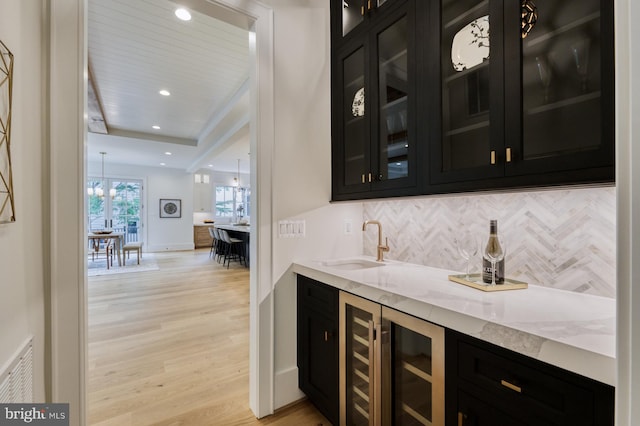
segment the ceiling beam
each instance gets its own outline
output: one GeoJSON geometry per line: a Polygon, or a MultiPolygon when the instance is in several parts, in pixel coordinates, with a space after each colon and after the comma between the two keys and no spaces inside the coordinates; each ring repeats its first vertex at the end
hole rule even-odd
{"type": "Polygon", "coordinates": [[[139,139],[152,141],[169,143],[181,145],[192,146],[197,146],[199,142],[195,139],[181,138],[151,133],[140,132],[124,130],[123,129],[111,128],[109,132],[109,135],[122,137],[125,138],[139,139]]]}
{"type": "Polygon", "coordinates": [[[88,67],[88,76],[87,93],[88,97],[87,101],[88,117],[88,131],[93,133],[108,134],[108,130],[100,99],[96,90],[91,70],[91,67],[88,67]]]}
{"type": "Polygon", "coordinates": [[[239,120],[235,121],[231,127],[220,137],[210,144],[208,149],[196,157],[187,170],[188,173],[193,173],[202,168],[210,156],[227,148],[227,144],[237,132],[250,122],[250,116],[248,110],[239,120]]]}

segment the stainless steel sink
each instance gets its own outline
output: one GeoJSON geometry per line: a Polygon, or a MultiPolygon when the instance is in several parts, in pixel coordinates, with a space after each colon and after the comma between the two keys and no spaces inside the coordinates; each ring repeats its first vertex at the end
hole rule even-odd
{"type": "Polygon", "coordinates": [[[333,268],[343,270],[358,270],[384,266],[386,263],[379,262],[372,260],[356,258],[350,258],[346,259],[336,259],[328,260],[320,262],[323,266],[327,266],[333,268]]]}

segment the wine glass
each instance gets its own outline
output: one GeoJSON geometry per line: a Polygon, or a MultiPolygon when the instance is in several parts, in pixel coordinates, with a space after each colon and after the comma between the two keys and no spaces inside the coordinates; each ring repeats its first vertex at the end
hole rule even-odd
{"type": "Polygon", "coordinates": [[[545,104],[549,102],[549,89],[551,82],[551,69],[550,65],[548,61],[545,57],[535,57],[537,67],[539,76],[543,87],[543,96],[545,104]]]}
{"type": "Polygon", "coordinates": [[[459,254],[466,262],[466,280],[469,281],[470,277],[470,262],[472,258],[476,256],[479,250],[479,242],[477,238],[469,231],[464,231],[460,236],[455,238],[455,242],[457,250],[459,254]]]}
{"type": "Polygon", "coordinates": [[[502,260],[503,260],[506,254],[507,249],[505,243],[499,239],[498,243],[501,250],[493,251],[487,250],[485,253],[486,256],[491,263],[491,273],[492,281],[490,285],[495,286],[496,284],[496,264],[502,260]]]}
{"type": "Polygon", "coordinates": [[[589,56],[590,40],[587,38],[585,38],[571,45],[571,49],[575,63],[578,74],[580,78],[581,84],[581,89],[582,93],[587,93],[588,77],[588,70],[589,56]]]}

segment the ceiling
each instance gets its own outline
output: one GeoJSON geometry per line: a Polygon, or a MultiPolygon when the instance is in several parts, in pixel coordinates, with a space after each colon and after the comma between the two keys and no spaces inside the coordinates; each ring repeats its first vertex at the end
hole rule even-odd
{"type": "Polygon", "coordinates": [[[106,161],[137,166],[169,167],[194,172],[202,168],[235,173],[240,159],[240,172],[249,173],[249,34],[247,30],[222,21],[195,10],[191,10],[191,21],[180,21],[174,13],[178,6],[173,0],[89,0],[88,17],[88,52],[90,79],[88,118],[91,124],[106,124],[106,134],[89,132],[87,153],[89,162],[100,162],[100,152],[107,152],[106,161]],[[97,101],[91,109],[93,86],[97,101]],[[163,89],[170,91],[170,96],[163,96],[158,92],[163,89]]]}

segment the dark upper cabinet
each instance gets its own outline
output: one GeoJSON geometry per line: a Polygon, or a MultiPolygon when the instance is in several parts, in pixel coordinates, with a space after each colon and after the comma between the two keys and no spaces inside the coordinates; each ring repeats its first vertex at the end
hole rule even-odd
{"type": "Polygon", "coordinates": [[[332,84],[332,138],[333,198],[337,200],[415,194],[417,183],[417,153],[415,123],[416,79],[414,50],[416,17],[413,9],[416,3],[412,0],[403,2],[387,0],[394,6],[378,10],[377,19],[368,26],[368,30],[348,39],[343,38],[341,33],[334,36],[332,84]]]}
{"type": "Polygon", "coordinates": [[[333,33],[336,40],[347,39],[351,37],[357,37],[360,33],[368,31],[370,25],[375,24],[376,20],[383,16],[387,9],[392,8],[398,3],[405,1],[403,0],[342,0],[336,1],[332,0],[331,7],[334,28],[333,33]]]}
{"type": "Polygon", "coordinates": [[[373,4],[332,0],[332,191],[334,200],[356,199],[507,188],[614,181],[614,72],[613,3],[606,0],[393,0],[373,4]]]}
{"type": "Polygon", "coordinates": [[[613,7],[611,2],[596,0],[487,0],[443,0],[441,4],[440,41],[441,121],[432,133],[430,184],[450,190],[460,190],[614,181],[613,7]]]}

